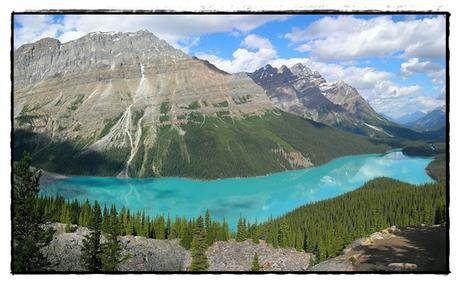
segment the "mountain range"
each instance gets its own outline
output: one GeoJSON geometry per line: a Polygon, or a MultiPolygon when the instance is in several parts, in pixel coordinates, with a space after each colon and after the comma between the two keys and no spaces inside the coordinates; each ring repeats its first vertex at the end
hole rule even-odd
{"type": "Polygon", "coordinates": [[[13,103],[14,123],[14,159],[19,158],[23,150],[31,151],[34,164],[50,171],[68,174],[107,175],[123,177],[174,176],[205,178],[263,175],[277,171],[309,167],[323,163],[340,156],[384,151],[390,148],[378,139],[392,139],[401,134],[410,135],[419,133],[400,126],[377,114],[356,89],[343,82],[329,83],[318,73],[301,64],[276,68],[268,65],[252,73],[228,74],[210,63],[182,52],[146,30],[133,33],[117,33],[94,32],[76,40],[64,43],[48,37],[14,50],[14,99],[13,103]]]}
{"type": "Polygon", "coordinates": [[[407,114],[397,117],[388,117],[388,119],[403,125],[408,124],[417,120],[421,118],[427,114],[426,112],[419,111],[415,111],[415,112],[407,114]]]}
{"type": "Polygon", "coordinates": [[[422,130],[435,130],[446,126],[446,106],[444,105],[431,111],[423,116],[422,116],[417,119],[406,124],[406,125],[415,129],[422,130]]]}

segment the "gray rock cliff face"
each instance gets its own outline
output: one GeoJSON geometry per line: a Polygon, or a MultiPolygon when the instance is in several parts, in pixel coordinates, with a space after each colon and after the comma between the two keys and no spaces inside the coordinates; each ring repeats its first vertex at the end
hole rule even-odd
{"type": "Polygon", "coordinates": [[[379,121],[385,122],[385,119],[380,115],[376,113],[365,99],[361,96],[357,90],[343,81],[340,81],[330,84],[323,82],[320,86],[321,91],[327,99],[328,99],[332,102],[343,107],[345,109],[359,119],[369,122],[374,121],[379,121]]]}

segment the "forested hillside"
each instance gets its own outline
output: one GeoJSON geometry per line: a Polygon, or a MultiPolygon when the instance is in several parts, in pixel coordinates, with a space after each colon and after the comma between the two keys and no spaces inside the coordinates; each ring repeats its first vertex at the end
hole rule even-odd
{"type": "MultiPolygon", "coordinates": [[[[271,111],[259,116],[251,116],[239,119],[235,119],[223,112],[216,117],[205,116],[197,112],[188,117],[189,123],[180,126],[172,125],[162,125],[157,131],[156,145],[151,147],[141,143],[131,162],[128,172],[130,176],[150,177],[155,176],[176,176],[209,179],[240,176],[256,176],[285,170],[303,168],[324,163],[341,156],[358,154],[383,152],[391,148],[387,145],[322,124],[280,111],[271,111]]],[[[22,130],[16,130],[14,140],[14,159],[19,160],[23,150],[31,152],[32,164],[48,171],[64,174],[93,175],[116,175],[124,168],[123,162],[128,153],[125,148],[113,149],[103,155],[97,152],[84,152],[80,144],[65,142],[52,142],[46,137],[22,130]]],[[[141,138],[149,135],[148,129],[144,129],[141,138]]]]}
{"type": "Polygon", "coordinates": [[[354,239],[365,236],[391,226],[401,227],[419,224],[437,224],[446,222],[446,205],[445,184],[440,183],[417,186],[386,178],[379,178],[366,183],[363,187],[341,196],[301,207],[279,218],[266,222],[259,227],[261,231],[261,237],[275,246],[288,247],[296,247],[297,249],[315,253],[320,261],[338,254],[348,244],[354,239]]]}

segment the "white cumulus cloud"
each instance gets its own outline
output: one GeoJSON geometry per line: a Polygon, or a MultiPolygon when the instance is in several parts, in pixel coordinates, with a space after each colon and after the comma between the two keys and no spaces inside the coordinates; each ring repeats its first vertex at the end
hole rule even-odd
{"type": "Polygon", "coordinates": [[[422,73],[426,75],[431,78],[432,82],[437,85],[444,84],[445,80],[445,68],[442,68],[439,64],[435,64],[429,61],[421,61],[417,58],[411,58],[406,62],[401,63],[401,73],[404,77],[408,77],[413,75],[417,73],[422,73]]]}
{"type": "Polygon", "coordinates": [[[366,19],[346,15],[334,17],[330,16],[321,18],[303,29],[296,27],[284,36],[293,43],[302,44],[295,49],[302,51],[308,51],[316,58],[324,60],[349,60],[369,57],[394,55],[400,53],[405,57],[432,58],[445,58],[445,17],[441,16],[420,19],[408,18],[404,21],[394,21],[391,16],[383,16],[366,19]]]}
{"type": "Polygon", "coordinates": [[[251,72],[265,65],[269,62],[277,58],[277,52],[268,39],[254,34],[248,34],[241,43],[244,48],[239,48],[232,53],[232,59],[223,59],[213,54],[199,53],[195,55],[198,57],[207,60],[221,69],[230,73],[245,72],[251,72]]]}
{"type": "Polygon", "coordinates": [[[23,15],[14,17],[16,21],[23,27],[14,29],[15,41],[15,46],[18,47],[25,43],[30,43],[47,36],[57,38],[64,42],[76,39],[90,32],[98,31],[109,32],[113,31],[128,32],[133,32],[146,29],[152,32],[160,38],[165,40],[177,47],[180,46],[179,41],[192,41],[201,35],[219,32],[240,33],[245,34],[258,27],[270,21],[282,21],[288,18],[288,16],[282,15],[65,15],[63,19],[57,23],[53,23],[53,17],[45,15],[23,15]]]}

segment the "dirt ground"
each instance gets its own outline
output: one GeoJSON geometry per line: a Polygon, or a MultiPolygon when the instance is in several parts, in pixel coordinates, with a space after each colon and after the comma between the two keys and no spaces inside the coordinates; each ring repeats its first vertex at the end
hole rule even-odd
{"type": "Polygon", "coordinates": [[[445,226],[437,225],[439,226],[424,226],[410,227],[377,233],[372,235],[368,238],[355,241],[346,249],[344,254],[319,264],[312,269],[314,271],[405,271],[407,272],[418,271],[438,273],[448,273],[447,261],[447,231],[445,226]]]}
{"type": "Polygon", "coordinates": [[[373,240],[371,244],[357,248],[361,250],[362,254],[358,259],[354,266],[356,270],[366,270],[373,267],[378,269],[385,267],[390,268],[390,270],[400,270],[404,271],[409,270],[431,272],[447,272],[446,254],[447,248],[446,235],[446,230],[445,226],[426,226],[422,227],[409,227],[393,233],[394,237],[373,240]]]}

